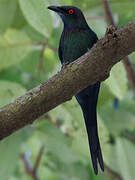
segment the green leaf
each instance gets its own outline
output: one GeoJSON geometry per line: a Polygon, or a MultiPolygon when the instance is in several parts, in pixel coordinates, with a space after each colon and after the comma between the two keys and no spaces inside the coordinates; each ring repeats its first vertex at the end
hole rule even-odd
{"type": "Polygon", "coordinates": [[[106,126],[111,134],[116,135],[120,134],[121,131],[127,129],[127,128],[131,128],[132,129],[135,124],[134,118],[135,119],[133,114],[128,111],[124,111],[126,110],[120,105],[121,106],[117,109],[114,109],[113,107],[113,103],[109,103],[105,105],[101,108],[100,107],[99,114],[100,116],[104,122],[106,126]]]}
{"type": "Polygon", "coordinates": [[[26,92],[25,88],[24,88],[20,85],[19,84],[7,81],[2,81],[1,79],[0,84],[0,88],[1,86],[0,91],[0,107],[1,107],[8,103],[16,98],[20,96],[26,92]]]}
{"type": "Polygon", "coordinates": [[[0,142],[0,177],[2,180],[6,180],[9,179],[9,178],[15,169],[17,164],[20,157],[19,157],[21,145],[24,138],[23,135],[24,135],[23,131],[18,131],[18,132],[12,135],[0,142]]]}
{"type": "Polygon", "coordinates": [[[114,98],[114,96],[111,91],[109,87],[103,82],[102,84],[101,82],[100,93],[99,91],[98,105],[98,109],[102,107],[104,107],[102,106],[109,102],[113,100],[114,98]]]}
{"type": "Polygon", "coordinates": [[[122,99],[125,95],[127,91],[127,87],[128,81],[127,79],[125,70],[122,63],[121,62],[117,64],[112,68],[110,75],[110,76],[105,82],[105,83],[110,89],[110,90],[117,98],[122,99]]]}
{"type": "Polygon", "coordinates": [[[92,8],[101,2],[101,0],[93,1],[95,0],[87,0],[83,1],[79,0],[77,1],[71,0],[72,4],[72,5],[77,6],[84,9],[88,9],[92,8]]]}
{"type": "Polygon", "coordinates": [[[82,161],[86,162],[85,163],[89,161],[90,163],[90,155],[88,142],[88,138],[86,132],[86,130],[79,130],[74,133],[74,138],[72,142],[72,151],[79,155],[82,161]]]}
{"type": "MultiPolygon", "coordinates": [[[[78,131],[74,132],[74,138],[72,142],[72,148],[73,152],[74,152],[79,155],[83,162],[84,161],[88,163],[91,162],[90,159],[90,154],[88,142],[88,137],[86,131],[86,129],[82,129],[80,126],[80,129],[78,131]]],[[[109,142],[109,134],[108,130],[105,125],[104,123],[98,115],[98,125],[99,135],[100,143],[104,159],[105,162],[108,163],[110,162],[111,148],[110,144],[106,142],[109,142]]],[[[81,120],[84,122],[84,119],[81,120]]]]}
{"type": "MultiPolygon", "coordinates": [[[[118,1],[120,2],[116,2],[115,4],[115,2],[111,4],[111,5],[113,12],[116,12],[120,14],[124,12],[127,13],[131,12],[132,10],[134,13],[135,6],[135,2],[131,0],[132,1],[126,0],[125,1],[124,3],[123,0],[121,0],[121,3],[120,0],[118,1]]],[[[115,0],[111,0],[113,1],[115,0]]]]}
{"type": "Polygon", "coordinates": [[[133,180],[135,176],[134,163],[135,165],[134,160],[135,146],[130,142],[126,140],[121,138],[117,138],[116,143],[116,147],[117,159],[116,159],[118,164],[119,172],[120,170],[122,177],[123,175],[124,180],[133,180]]]}
{"type": "Polygon", "coordinates": [[[112,150],[110,144],[108,143],[110,139],[110,133],[106,125],[99,115],[97,116],[98,124],[98,131],[101,148],[103,155],[104,162],[108,164],[110,162],[112,150]]]}
{"type": "Polygon", "coordinates": [[[42,67],[39,68],[39,64],[41,59],[40,58],[41,49],[40,51],[33,51],[26,56],[18,65],[18,66],[20,69],[22,71],[29,74],[36,80],[36,84],[35,83],[34,81],[30,84],[34,85],[34,84],[37,85],[37,83],[42,82],[43,82],[49,78],[51,76],[48,74],[52,73],[53,69],[54,70],[57,60],[56,62],[56,57],[55,53],[51,50],[47,48],[46,47],[44,54],[42,58],[42,67]],[[39,75],[39,70],[40,72],[40,78],[39,75]]]}
{"type": "Polygon", "coordinates": [[[49,39],[48,43],[50,46],[58,49],[59,42],[62,30],[61,26],[62,27],[61,25],[60,27],[56,28],[54,28],[49,39]]]}
{"type": "Polygon", "coordinates": [[[31,26],[29,24],[25,26],[24,27],[23,29],[24,31],[28,36],[31,40],[32,42],[37,43],[35,42],[39,43],[39,44],[44,42],[45,40],[43,35],[37,31],[31,26]]]}
{"type": "Polygon", "coordinates": [[[103,37],[104,33],[105,34],[107,26],[105,20],[103,18],[92,20],[91,18],[90,20],[88,19],[93,17],[100,16],[101,16],[101,12],[99,11],[102,11],[98,8],[99,9],[92,9],[85,12],[85,16],[87,20],[88,24],[94,31],[98,36],[99,38],[103,37]]]}
{"type": "Polygon", "coordinates": [[[79,161],[79,157],[74,153],[71,151],[70,146],[70,142],[71,140],[69,136],[69,138],[64,135],[59,128],[56,127],[51,123],[47,121],[43,122],[41,121],[38,125],[37,129],[38,129],[41,134],[42,132],[42,136],[40,136],[42,143],[44,143],[47,150],[47,151],[51,153],[56,157],[63,163],[67,163],[68,164],[73,163],[79,161]]]}
{"type": "Polygon", "coordinates": [[[19,1],[17,0],[16,6],[16,10],[14,16],[13,23],[12,21],[12,26],[11,27],[16,29],[20,29],[24,27],[27,23],[28,22],[24,19],[26,18],[24,17],[19,5],[19,1]]]}
{"type": "Polygon", "coordinates": [[[71,124],[74,128],[76,131],[80,126],[85,132],[85,124],[83,118],[83,114],[79,105],[74,96],[73,98],[70,102],[66,102],[66,103],[62,105],[66,110],[69,115],[67,122],[71,121],[70,122],[71,124]],[[70,116],[70,120],[69,118],[70,116]]]}
{"type": "Polygon", "coordinates": [[[132,114],[134,117],[135,115],[135,100],[133,96],[132,91],[130,95],[130,93],[127,93],[125,97],[120,103],[121,108],[126,112],[128,112],[132,114]]]}
{"type": "Polygon", "coordinates": [[[73,180],[84,180],[82,179],[89,180],[90,178],[89,167],[83,165],[85,164],[81,163],[72,163],[70,166],[66,165],[65,167],[65,165],[58,171],[57,172],[58,177],[61,177],[61,180],[69,180],[69,177],[72,177],[73,180]]]}
{"type": "Polygon", "coordinates": [[[29,39],[27,35],[22,31],[15,30],[11,29],[8,29],[4,35],[5,36],[0,36],[0,70],[4,69],[12,65],[17,63],[23,59],[32,49],[32,48],[33,47],[28,45],[29,41],[29,39]]]}
{"type": "Polygon", "coordinates": [[[12,1],[6,0],[0,0],[0,32],[3,31],[5,31],[7,27],[9,27],[12,23],[16,9],[16,0],[12,1]]]}
{"type": "Polygon", "coordinates": [[[129,12],[131,11],[128,12],[128,13],[124,11],[124,12],[119,15],[119,24],[117,25],[122,26],[123,26],[129,22],[130,21],[134,19],[134,11],[129,12]]]}
{"type": "Polygon", "coordinates": [[[19,0],[20,6],[25,17],[30,25],[37,30],[37,31],[46,36],[49,36],[52,29],[52,21],[50,13],[48,9],[47,8],[47,7],[49,3],[46,2],[48,1],[40,0],[29,0],[31,1],[23,0],[19,0]]]}
{"type": "Polygon", "coordinates": [[[22,84],[22,79],[21,75],[22,77],[22,72],[18,71],[20,70],[18,69],[14,66],[12,66],[8,68],[3,70],[3,71],[0,72],[0,80],[12,81],[17,83],[22,84]]]}
{"type": "Polygon", "coordinates": [[[22,31],[15,30],[11,29],[8,29],[4,35],[5,36],[0,36],[0,70],[4,69],[12,65],[17,63],[23,59],[32,49],[32,46],[27,45],[31,42],[28,41],[30,41],[27,35],[22,31]]]}
{"type": "MultiPolygon", "coordinates": [[[[71,129],[73,129],[74,139],[73,137],[72,146],[72,151],[79,155],[82,160],[83,161],[88,162],[90,158],[89,148],[88,143],[88,139],[86,131],[84,119],[83,114],[75,98],[73,98],[73,100],[67,103],[63,104],[63,107],[67,110],[61,115],[60,111],[58,111],[58,115],[64,117],[64,120],[66,124],[71,129]],[[71,126],[73,127],[70,127],[71,126]]],[[[110,150],[110,146],[107,142],[109,141],[109,133],[104,123],[98,115],[98,124],[100,140],[102,147],[103,152],[105,155],[104,161],[108,163],[110,160],[110,155],[111,151],[110,150]]],[[[55,116],[57,116],[56,114],[55,116]]]]}

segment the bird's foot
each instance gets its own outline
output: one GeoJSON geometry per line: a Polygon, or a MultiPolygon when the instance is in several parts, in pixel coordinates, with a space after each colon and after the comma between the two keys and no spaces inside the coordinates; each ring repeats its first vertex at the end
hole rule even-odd
{"type": "Polygon", "coordinates": [[[62,65],[62,69],[66,67],[66,66],[70,64],[69,60],[68,62],[63,63],[62,65]]]}

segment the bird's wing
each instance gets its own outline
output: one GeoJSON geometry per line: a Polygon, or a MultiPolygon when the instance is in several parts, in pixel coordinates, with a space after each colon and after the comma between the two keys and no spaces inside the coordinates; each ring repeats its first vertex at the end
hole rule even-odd
{"type": "Polygon", "coordinates": [[[63,54],[62,48],[62,44],[60,43],[58,51],[59,57],[60,60],[63,65],[63,58],[62,54],[63,54]]]}
{"type": "Polygon", "coordinates": [[[92,47],[94,43],[96,43],[98,39],[95,33],[91,33],[91,30],[87,29],[89,30],[76,31],[72,32],[69,31],[68,33],[63,31],[62,35],[61,36],[60,44],[59,45],[59,49],[58,54],[59,52],[59,57],[61,61],[62,65],[65,62],[72,62],[84,54],[92,47]]]}

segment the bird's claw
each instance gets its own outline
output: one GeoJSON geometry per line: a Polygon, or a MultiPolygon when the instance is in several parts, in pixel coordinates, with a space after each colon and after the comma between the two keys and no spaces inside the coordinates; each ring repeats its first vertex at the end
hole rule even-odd
{"type": "Polygon", "coordinates": [[[62,69],[66,67],[66,66],[70,64],[70,62],[66,62],[62,64],[62,69]]]}

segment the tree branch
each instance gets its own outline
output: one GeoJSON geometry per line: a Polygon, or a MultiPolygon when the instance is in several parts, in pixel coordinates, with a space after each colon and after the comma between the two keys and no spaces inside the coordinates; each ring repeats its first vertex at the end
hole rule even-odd
{"type": "Polygon", "coordinates": [[[130,130],[125,130],[123,133],[124,137],[126,138],[133,143],[135,143],[135,134],[134,133],[129,131],[130,130]]]}
{"type": "Polygon", "coordinates": [[[40,163],[41,159],[42,156],[44,151],[44,147],[42,146],[40,149],[40,150],[36,159],[36,161],[34,166],[33,168],[29,160],[25,154],[23,154],[22,153],[21,158],[24,163],[26,173],[34,179],[32,180],[39,180],[39,179],[37,175],[38,168],[40,163]]]}
{"type": "Polygon", "coordinates": [[[103,5],[104,9],[105,17],[106,20],[108,25],[112,25],[117,28],[117,25],[114,19],[111,7],[110,8],[109,0],[103,0],[103,5]]]}
{"type": "Polygon", "coordinates": [[[21,158],[24,164],[25,170],[28,175],[32,177],[33,180],[39,180],[36,173],[34,172],[32,166],[31,168],[31,164],[24,153],[23,155],[22,153],[21,158]]]}
{"type": "MultiPolygon", "coordinates": [[[[124,57],[122,61],[126,71],[129,82],[133,90],[133,91],[135,95],[135,70],[133,64],[131,62],[129,57],[127,56],[128,57],[124,57]]],[[[103,3],[105,15],[106,21],[107,21],[108,25],[113,25],[116,29],[117,27],[117,25],[114,19],[111,8],[109,2],[109,0],[103,0],[103,3]]]]}
{"type": "Polygon", "coordinates": [[[93,47],[93,48],[84,55],[75,61],[71,63],[65,67],[59,72],[51,78],[46,82],[33,89],[9,104],[0,109],[0,140],[8,136],[17,130],[27,125],[32,123],[35,119],[54,108],[62,103],[66,102],[66,101],[71,99],[73,95],[89,85],[105,79],[108,77],[108,74],[113,65],[117,63],[121,59],[123,58],[135,50],[135,19],[132,22],[117,31],[112,29],[106,34],[104,38],[98,41],[93,47]]]}
{"type": "Polygon", "coordinates": [[[43,145],[40,149],[39,153],[35,162],[35,164],[33,170],[35,173],[37,172],[41,159],[42,156],[44,151],[44,147],[43,145]]]}

